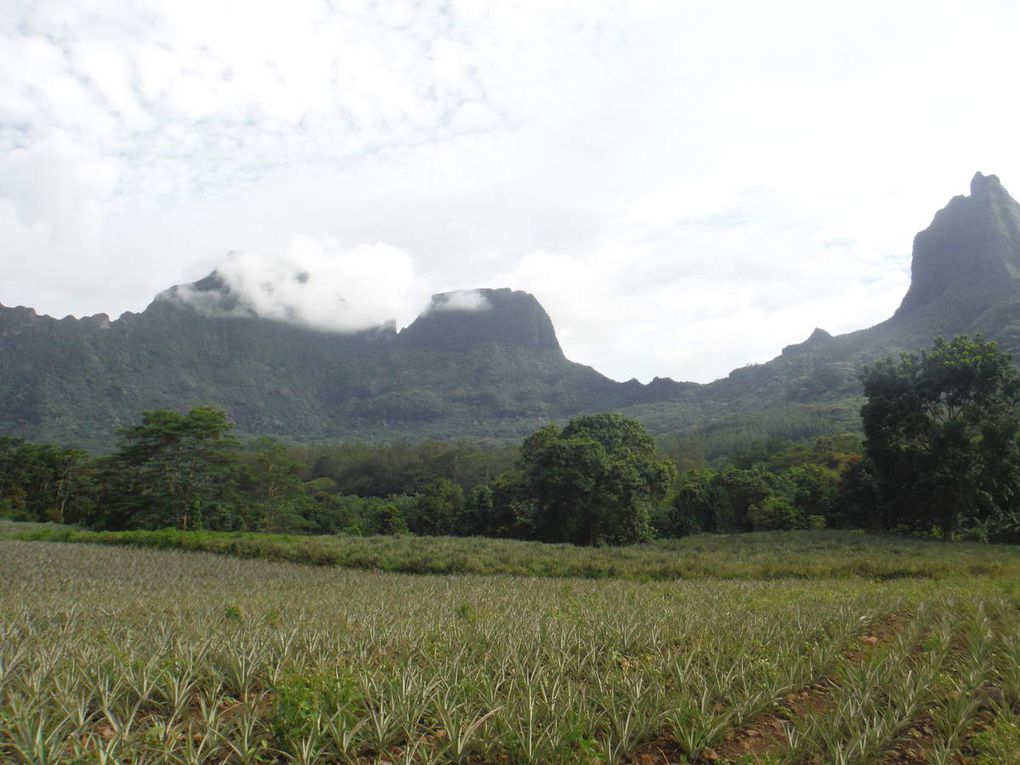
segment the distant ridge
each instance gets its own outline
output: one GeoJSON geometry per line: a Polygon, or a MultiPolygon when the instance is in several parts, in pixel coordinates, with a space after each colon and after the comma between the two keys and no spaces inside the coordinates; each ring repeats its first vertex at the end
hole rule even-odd
{"type": "Polygon", "coordinates": [[[135,421],[142,410],[211,404],[226,409],[243,434],[262,434],[299,441],[451,437],[515,440],[547,421],[595,411],[618,410],[644,420],[655,433],[697,441],[739,432],[741,438],[797,438],[858,428],[859,374],[864,364],[887,354],[926,347],[935,336],[980,332],[1016,356],[1020,350],[1020,207],[995,176],[977,173],[967,196],[954,197],[914,239],[910,287],[895,315],[875,327],[834,337],[820,328],[767,363],[739,368],[723,379],[703,386],[658,377],[646,386],[634,380],[618,383],[563,356],[551,319],[533,295],[505,288],[436,294],[424,313],[399,333],[392,323],[345,335],[258,317],[216,272],[196,282],[164,290],[143,313],[56,320],[24,307],[0,307],[0,433],[101,449],[112,446],[117,426],[135,421]]]}

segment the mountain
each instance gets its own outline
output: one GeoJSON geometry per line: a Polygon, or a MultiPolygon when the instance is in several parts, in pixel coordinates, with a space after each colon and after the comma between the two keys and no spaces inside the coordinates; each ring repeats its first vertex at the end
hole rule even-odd
{"type": "Polygon", "coordinates": [[[950,305],[959,316],[966,312],[977,314],[990,303],[1008,300],[1014,295],[1020,273],[1020,208],[994,175],[987,176],[977,173],[971,181],[971,196],[957,196],[936,215],[932,224],[915,237],[910,287],[893,319],[902,321],[914,314],[932,315],[932,309],[943,310],[950,305]]]}
{"type": "Polygon", "coordinates": [[[915,238],[912,252],[911,285],[895,315],[875,326],[835,337],[816,328],[804,342],[786,347],[778,357],[766,363],[746,366],[713,383],[682,392],[668,405],[638,405],[627,412],[647,422],[654,433],[680,433],[705,440],[725,433],[796,438],[841,430],[859,431],[858,411],[862,402],[859,376],[865,364],[885,356],[928,348],[935,337],[982,333],[1020,361],[1020,206],[1006,191],[996,176],[977,173],[971,181],[970,196],[955,196],[915,238]]]}
{"type": "Polygon", "coordinates": [[[470,436],[497,440],[518,438],[546,422],[592,411],[615,410],[643,419],[656,434],[725,444],[729,440],[776,436],[795,438],[858,428],[859,374],[864,364],[890,353],[925,348],[935,336],[979,332],[1020,356],[1020,209],[995,176],[976,174],[968,196],[955,197],[914,240],[911,286],[895,315],[874,327],[835,337],[818,328],[802,343],[788,346],[772,361],[735,370],[726,378],[704,386],[658,378],[645,386],[633,380],[621,384],[564,357],[548,314],[531,294],[505,289],[436,294],[427,310],[399,333],[393,324],[353,333],[326,332],[258,316],[216,272],[197,282],[168,289],[139,314],[55,319],[22,307],[0,309],[0,433],[103,449],[113,445],[117,426],[135,422],[142,410],[214,404],[227,410],[243,434],[262,434],[302,441],[470,436]]]}
{"type": "Polygon", "coordinates": [[[243,434],[263,434],[302,441],[472,436],[500,439],[516,438],[549,421],[585,411],[611,409],[667,397],[685,385],[643,386],[635,381],[621,384],[564,357],[548,314],[531,294],[504,289],[472,291],[473,306],[464,306],[464,292],[435,295],[428,309],[402,332],[389,325],[355,333],[325,332],[256,317],[215,273],[197,282],[165,290],[141,314],[55,319],[23,307],[0,309],[0,433],[102,449],[112,446],[117,427],[134,422],[143,410],[212,404],[226,409],[243,434]]]}

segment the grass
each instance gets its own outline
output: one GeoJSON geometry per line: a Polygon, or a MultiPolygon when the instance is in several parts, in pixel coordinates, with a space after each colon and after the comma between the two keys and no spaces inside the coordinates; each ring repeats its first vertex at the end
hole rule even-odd
{"type": "Polygon", "coordinates": [[[271,535],[242,532],[186,532],[171,530],[111,532],[86,531],[68,527],[0,522],[0,538],[129,546],[210,552],[238,557],[410,574],[463,574],[630,579],[634,580],[715,579],[857,578],[887,580],[902,578],[940,579],[963,576],[981,576],[1020,580],[1020,548],[1015,546],[941,542],[841,531],[767,532],[732,535],[703,535],[619,548],[591,548],[483,538],[428,538],[409,536],[360,537],[271,535]]]}

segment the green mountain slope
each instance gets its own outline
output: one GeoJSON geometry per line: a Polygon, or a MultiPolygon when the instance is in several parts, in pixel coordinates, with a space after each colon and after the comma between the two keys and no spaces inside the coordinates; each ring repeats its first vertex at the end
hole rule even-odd
{"type": "Polygon", "coordinates": [[[399,334],[391,326],[352,334],[322,332],[234,312],[230,318],[220,315],[232,302],[228,289],[213,275],[187,288],[204,294],[204,303],[183,302],[180,287],[162,294],[143,312],[111,321],[105,316],[57,319],[37,315],[29,308],[0,308],[0,433],[106,449],[112,443],[117,426],[135,421],[142,410],[163,407],[178,409],[206,403],[225,408],[244,434],[264,434],[300,440],[444,437],[467,435],[491,438],[516,438],[550,420],[596,409],[614,409],[684,388],[679,383],[651,389],[636,383],[620,384],[564,357],[547,314],[531,294],[507,290],[481,290],[489,309],[472,313],[440,309],[446,296],[435,296],[432,308],[399,334]]]}
{"type": "Polygon", "coordinates": [[[875,327],[835,337],[818,330],[768,363],[737,369],[726,378],[704,386],[658,378],[649,384],[618,383],[564,357],[548,314],[531,294],[503,289],[478,291],[484,310],[459,310],[451,295],[435,295],[431,308],[399,333],[391,326],[350,334],[324,332],[255,316],[217,275],[162,293],[143,313],[58,320],[22,307],[0,309],[0,433],[102,449],[112,445],[117,426],[135,421],[142,410],[211,404],[225,408],[244,434],[263,434],[303,441],[443,437],[518,438],[546,422],[592,411],[619,410],[643,420],[657,434],[719,441],[776,435],[795,438],[857,428],[860,368],[888,353],[925,348],[935,336],[982,332],[1016,355],[1020,352],[1020,208],[995,177],[977,174],[969,196],[955,197],[915,239],[910,290],[894,315],[875,327]]]}

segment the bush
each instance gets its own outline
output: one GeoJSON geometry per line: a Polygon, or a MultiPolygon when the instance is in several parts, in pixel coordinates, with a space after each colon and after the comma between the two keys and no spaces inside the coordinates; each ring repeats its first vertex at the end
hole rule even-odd
{"type": "Polygon", "coordinates": [[[780,496],[770,495],[759,505],[752,505],[748,511],[748,518],[755,531],[782,530],[791,530],[802,526],[800,514],[788,500],[780,496]]]}

